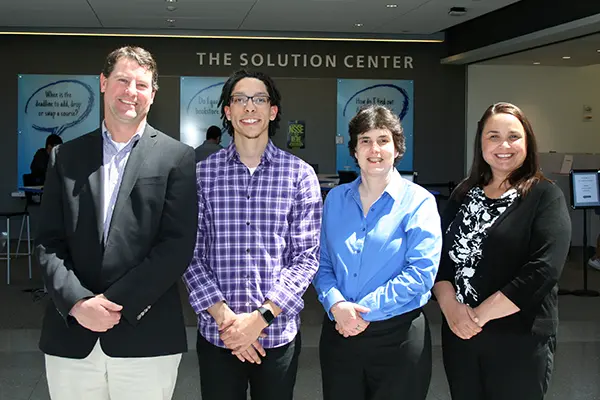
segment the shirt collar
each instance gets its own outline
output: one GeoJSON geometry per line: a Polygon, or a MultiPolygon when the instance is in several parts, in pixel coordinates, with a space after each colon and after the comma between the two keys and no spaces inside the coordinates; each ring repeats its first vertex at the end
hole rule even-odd
{"type": "MultiPolygon", "coordinates": [[[[141,138],[145,130],[147,123],[147,121],[143,121],[136,132],[132,137],[127,143],[127,144],[133,141],[138,140],[141,138]]],[[[112,142],[114,141],[107,127],[106,128],[105,120],[103,120],[102,125],[102,133],[103,139],[112,142]]]]}
{"type": "MultiPolygon", "coordinates": [[[[394,168],[391,179],[385,189],[383,193],[387,193],[394,201],[400,200],[402,192],[406,184],[401,176],[398,171],[394,168]]],[[[359,190],[359,186],[362,181],[362,177],[360,175],[357,179],[350,183],[346,189],[346,192],[351,191],[353,195],[360,197],[359,190]]]]}
{"type": "MultiPolygon", "coordinates": [[[[261,163],[265,162],[265,163],[269,164],[273,162],[277,153],[277,149],[270,139],[269,140],[263,154],[261,158],[261,163]]],[[[239,160],[239,154],[236,149],[235,142],[232,140],[230,144],[227,146],[226,151],[227,161],[235,160],[239,160]]]]}

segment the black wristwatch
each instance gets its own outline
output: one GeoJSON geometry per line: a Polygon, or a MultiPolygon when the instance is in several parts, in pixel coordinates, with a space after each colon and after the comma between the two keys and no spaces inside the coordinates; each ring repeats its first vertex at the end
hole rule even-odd
{"type": "Polygon", "coordinates": [[[274,319],[275,318],[273,314],[270,310],[266,308],[261,306],[257,310],[261,315],[263,319],[264,319],[268,326],[270,326],[274,319]]]}

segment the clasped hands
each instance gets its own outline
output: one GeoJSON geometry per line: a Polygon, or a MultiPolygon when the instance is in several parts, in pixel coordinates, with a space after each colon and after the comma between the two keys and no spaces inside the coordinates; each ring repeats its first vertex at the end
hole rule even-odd
{"type": "Polygon", "coordinates": [[[488,321],[478,308],[474,309],[467,305],[454,300],[442,310],[450,328],[455,335],[465,340],[469,339],[480,333],[483,327],[488,321]]]}
{"type": "Polygon", "coordinates": [[[232,354],[236,356],[240,361],[261,364],[261,356],[266,357],[266,352],[258,340],[267,336],[263,331],[268,325],[257,311],[250,313],[245,313],[235,314],[229,307],[225,306],[226,308],[223,317],[220,321],[216,321],[219,328],[219,336],[228,349],[232,350],[232,354]]]}
{"type": "Polygon", "coordinates": [[[74,317],[80,325],[89,330],[96,332],[105,332],[112,328],[120,322],[122,306],[108,300],[102,293],[93,297],[80,300],[71,308],[70,315],[74,317]]]}
{"type": "Polygon", "coordinates": [[[360,314],[361,313],[366,313],[370,312],[370,309],[357,304],[346,301],[342,301],[335,304],[330,309],[336,323],[336,330],[342,335],[347,338],[348,337],[355,336],[363,332],[369,326],[369,322],[364,320],[360,314]]]}

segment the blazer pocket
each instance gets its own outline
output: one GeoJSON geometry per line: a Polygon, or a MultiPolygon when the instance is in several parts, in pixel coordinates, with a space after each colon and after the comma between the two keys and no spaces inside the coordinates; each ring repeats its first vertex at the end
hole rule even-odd
{"type": "Polygon", "coordinates": [[[138,178],[136,182],[135,183],[136,186],[143,185],[155,185],[164,184],[166,181],[166,177],[160,176],[155,176],[151,177],[144,177],[138,178]]]}

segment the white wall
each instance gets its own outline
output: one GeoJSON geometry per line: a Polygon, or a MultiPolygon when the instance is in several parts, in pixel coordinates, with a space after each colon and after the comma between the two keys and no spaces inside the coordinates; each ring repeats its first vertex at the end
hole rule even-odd
{"type": "MultiPolygon", "coordinates": [[[[600,153],[600,65],[578,68],[566,67],[477,65],[468,66],[467,89],[467,121],[465,173],[471,165],[473,154],[473,145],[478,121],[487,107],[496,102],[503,101],[511,102],[521,108],[530,121],[537,139],[540,152],[556,151],[558,153],[600,153]],[[583,105],[591,105],[593,117],[589,122],[583,119],[583,105]]],[[[571,210],[573,237],[572,244],[578,246],[582,245],[582,212],[571,210]]],[[[595,245],[596,237],[600,232],[600,221],[593,211],[588,211],[588,245],[595,245]]],[[[568,184],[560,185],[563,190],[568,184]]],[[[551,173],[547,174],[550,178],[554,178],[551,173]]],[[[565,193],[568,202],[569,194],[565,193]]]]}
{"type": "Polygon", "coordinates": [[[467,110],[466,171],[471,164],[473,153],[473,145],[477,122],[487,107],[495,102],[504,101],[510,102],[520,107],[531,122],[537,139],[540,152],[554,151],[568,153],[600,153],[600,65],[578,68],[566,67],[519,66],[474,65],[468,67],[467,90],[467,110]],[[583,104],[593,106],[593,117],[591,121],[583,121],[583,104]]]}

